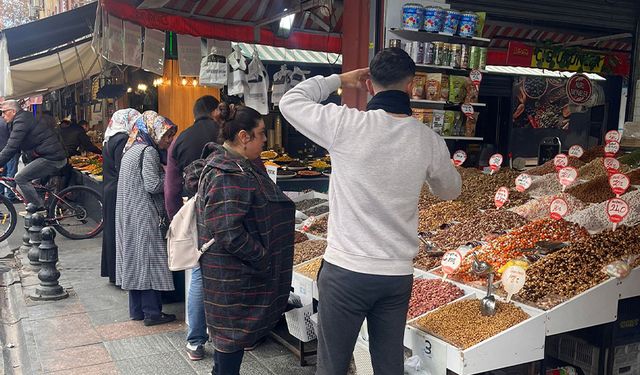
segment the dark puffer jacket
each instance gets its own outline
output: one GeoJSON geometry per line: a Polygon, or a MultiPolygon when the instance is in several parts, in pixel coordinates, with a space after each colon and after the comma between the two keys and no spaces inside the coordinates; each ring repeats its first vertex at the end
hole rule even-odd
{"type": "Polygon", "coordinates": [[[36,122],[31,113],[21,110],[16,113],[16,115],[10,125],[11,133],[7,144],[0,153],[0,165],[4,165],[13,157],[21,151],[27,153],[30,159],[43,158],[53,161],[57,161],[66,159],[66,153],[54,129],[43,122],[36,122]]]}

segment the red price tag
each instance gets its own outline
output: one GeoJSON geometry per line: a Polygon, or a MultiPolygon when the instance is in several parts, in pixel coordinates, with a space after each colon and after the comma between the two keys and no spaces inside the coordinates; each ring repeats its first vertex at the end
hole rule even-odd
{"type": "Polygon", "coordinates": [[[569,210],[568,204],[564,199],[560,198],[555,198],[550,205],[550,217],[555,220],[559,220],[566,216],[569,210]]]}
{"type": "Polygon", "coordinates": [[[618,173],[620,166],[620,162],[616,159],[611,157],[607,157],[603,159],[603,161],[604,167],[610,175],[617,173],[618,173]]]}
{"type": "Polygon", "coordinates": [[[568,153],[570,157],[581,158],[584,153],[584,149],[579,145],[575,145],[571,146],[568,153]]]}
{"type": "Polygon", "coordinates": [[[611,142],[619,142],[621,139],[621,135],[619,131],[615,130],[610,130],[612,131],[608,131],[605,136],[605,144],[607,144],[611,142]]]}
{"type": "Polygon", "coordinates": [[[523,173],[518,176],[515,181],[516,185],[516,190],[520,192],[524,192],[526,190],[531,186],[532,182],[532,178],[530,175],[523,173]]]}
{"type": "Polygon", "coordinates": [[[473,117],[474,113],[474,109],[473,105],[469,104],[462,104],[461,107],[461,111],[469,118],[473,117]]]}
{"type": "Polygon", "coordinates": [[[478,88],[481,82],[483,77],[482,72],[476,69],[473,69],[469,74],[469,76],[472,82],[476,88],[478,88]]]}
{"type": "Polygon", "coordinates": [[[619,151],[620,145],[617,141],[611,141],[605,145],[604,152],[605,150],[605,156],[608,157],[614,157],[617,153],[619,151]]]}
{"type": "Polygon", "coordinates": [[[461,150],[457,150],[453,155],[453,158],[452,158],[454,165],[459,166],[463,164],[466,161],[467,157],[467,153],[461,150]]]}
{"type": "Polygon", "coordinates": [[[629,212],[629,207],[627,203],[623,200],[619,198],[613,198],[609,200],[608,199],[606,208],[608,217],[610,222],[614,223],[614,230],[615,228],[615,224],[619,223],[626,217],[629,212]]]}
{"type": "Polygon", "coordinates": [[[558,171],[568,165],[568,159],[567,155],[563,154],[559,154],[554,157],[554,164],[557,172],[558,171]]]}
{"type": "Polygon", "coordinates": [[[616,196],[620,196],[626,192],[630,185],[630,179],[624,174],[617,173],[609,176],[609,183],[611,187],[613,192],[616,196]]]}
{"type": "Polygon", "coordinates": [[[462,262],[462,256],[460,252],[456,250],[450,250],[445,253],[442,258],[441,263],[443,274],[450,275],[456,272],[459,268],[462,262]]]}
{"type": "Polygon", "coordinates": [[[497,153],[497,154],[492,155],[489,160],[489,163],[491,171],[494,172],[499,170],[503,162],[503,157],[501,154],[497,153]]]}
{"type": "Polygon", "coordinates": [[[560,184],[563,186],[563,192],[565,188],[569,186],[576,180],[577,176],[577,171],[575,168],[571,167],[565,167],[559,170],[558,172],[558,176],[560,184]]]}
{"type": "Polygon", "coordinates": [[[494,198],[494,201],[497,209],[501,208],[509,199],[509,191],[507,187],[500,187],[497,191],[494,198]]]}

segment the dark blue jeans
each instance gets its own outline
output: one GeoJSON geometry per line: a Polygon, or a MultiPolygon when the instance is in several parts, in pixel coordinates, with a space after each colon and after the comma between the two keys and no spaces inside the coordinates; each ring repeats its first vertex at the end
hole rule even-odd
{"type": "MultiPolygon", "coordinates": [[[[4,177],[14,178],[17,172],[18,166],[18,154],[15,157],[8,161],[6,165],[4,166],[4,170],[1,175],[4,177]]],[[[15,199],[15,194],[11,190],[5,187],[0,187],[4,191],[0,193],[1,193],[10,199],[15,199]]]]}
{"type": "Polygon", "coordinates": [[[241,365],[244,354],[244,350],[237,351],[232,353],[225,353],[214,350],[214,367],[212,373],[214,375],[239,375],[241,365]]]}
{"type": "Polygon", "coordinates": [[[147,318],[154,318],[159,317],[162,311],[161,296],[160,291],[152,290],[129,290],[129,305],[130,317],[131,319],[140,320],[147,318]]]}

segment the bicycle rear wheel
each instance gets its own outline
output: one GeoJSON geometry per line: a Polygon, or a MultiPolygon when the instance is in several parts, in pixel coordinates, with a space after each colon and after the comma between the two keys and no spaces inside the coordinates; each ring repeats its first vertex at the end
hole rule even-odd
{"type": "Polygon", "coordinates": [[[18,220],[17,214],[12,202],[7,198],[4,195],[0,194],[0,242],[5,240],[11,235],[15,228],[18,220]]]}
{"type": "Polygon", "coordinates": [[[71,186],[61,191],[57,194],[51,197],[51,201],[48,220],[60,234],[70,239],[84,239],[93,238],[103,230],[102,201],[101,195],[97,191],[85,186],[77,185],[79,186],[71,186]]]}

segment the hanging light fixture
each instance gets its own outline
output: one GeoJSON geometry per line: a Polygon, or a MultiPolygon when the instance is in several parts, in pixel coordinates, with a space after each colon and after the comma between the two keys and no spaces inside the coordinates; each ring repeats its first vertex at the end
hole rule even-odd
{"type": "Polygon", "coordinates": [[[186,86],[188,82],[186,78],[182,78],[181,83],[183,86],[186,86]]]}
{"type": "Polygon", "coordinates": [[[194,78],[192,81],[192,84],[195,88],[198,84],[198,80],[194,78]]]}

